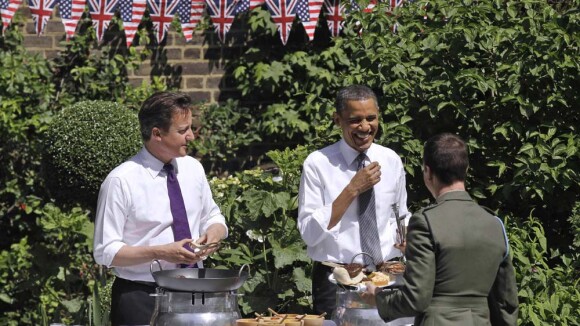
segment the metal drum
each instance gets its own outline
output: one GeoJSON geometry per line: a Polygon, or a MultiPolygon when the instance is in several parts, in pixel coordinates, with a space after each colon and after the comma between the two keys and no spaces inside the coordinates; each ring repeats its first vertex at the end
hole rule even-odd
{"type": "Polygon", "coordinates": [[[237,294],[233,292],[198,293],[169,291],[162,288],[157,288],[155,310],[151,322],[151,326],[235,326],[236,320],[241,318],[237,300],[237,294]]]}
{"type": "Polygon", "coordinates": [[[155,326],[236,326],[236,320],[241,318],[237,300],[237,289],[242,285],[249,275],[249,266],[243,265],[239,271],[212,269],[179,269],[162,271],[159,261],[152,261],[150,269],[154,279],[158,287],[155,294],[155,308],[150,325],[155,326]],[[153,262],[159,265],[159,271],[153,271],[153,262]],[[248,268],[247,272],[243,271],[244,267],[248,268]]]}
{"type": "MultiPolygon", "coordinates": [[[[348,287],[349,288],[339,286],[336,293],[336,308],[331,319],[335,322],[337,326],[392,326],[413,325],[414,321],[414,318],[402,318],[386,323],[382,320],[375,305],[371,305],[365,302],[361,297],[362,291],[348,287]]],[[[396,287],[388,287],[385,291],[397,291],[396,287]]],[[[396,280],[395,284],[400,284],[402,281],[399,275],[396,280]]]]}

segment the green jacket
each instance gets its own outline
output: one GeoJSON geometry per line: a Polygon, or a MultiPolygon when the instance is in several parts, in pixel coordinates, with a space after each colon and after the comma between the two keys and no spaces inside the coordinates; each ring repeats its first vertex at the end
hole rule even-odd
{"type": "Polygon", "coordinates": [[[516,325],[518,312],[518,302],[514,268],[508,253],[507,238],[501,220],[477,205],[465,191],[452,191],[444,194],[437,199],[437,204],[426,208],[413,215],[408,226],[406,255],[407,265],[403,284],[399,291],[382,292],[377,295],[377,307],[382,320],[389,321],[402,317],[415,316],[415,326],[488,325],[516,325]]]}

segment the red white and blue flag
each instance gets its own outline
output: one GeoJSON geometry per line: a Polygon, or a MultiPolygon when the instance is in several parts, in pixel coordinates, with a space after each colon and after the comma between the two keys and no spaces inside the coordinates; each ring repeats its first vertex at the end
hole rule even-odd
{"type": "Polygon", "coordinates": [[[2,36],[10,24],[15,13],[22,4],[22,0],[2,0],[0,3],[0,13],[3,26],[2,31],[2,36]]]}
{"type": "Polygon", "coordinates": [[[244,12],[255,9],[255,8],[260,7],[265,3],[265,0],[237,0],[236,8],[235,10],[235,14],[241,13],[244,12]]]}
{"type": "Polygon", "coordinates": [[[341,0],[324,0],[325,8],[325,12],[328,26],[332,36],[335,37],[339,35],[343,25],[344,20],[343,16],[345,8],[345,4],[341,4],[341,0]]]}
{"type": "Polygon", "coordinates": [[[229,31],[232,24],[234,20],[236,12],[236,0],[207,0],[206,3],[208,10],[210,16],[216,32],[221,42],[225,42],[226,35],[229,31]]]}
{"type": "Polygon", "coordinates": [[[101,42],[105,31],[108,27],[108,26],[118,7],[118,0],[88,0],[89,6],[89,12],[92,22],[93,26],[96,31],[97,40],[101,42]]]}
{"type": "Polygon", "coordinates": [[[61,16],[62,22],[64,26],[66,35],[66,39],[69,40],[74,37],[75,32],[79,21],[85,9],[86,0],[59,0],[59,11],[61,16]]]}
{"type": "Polygon", "coordinates": [[[162,43],[177,11],[178,6],[180,2],[179,0],[147,0],[147,3],[150,14],[150,18],[153,23],[153,26],[157,41],[158,44],[162,43]]]}
{"type": "Polygon", "coordinates": [[[35,30],[38,35],[42,34],[48,21],[52,15],[54,9],[57,3],[57,0],[28,0],[28,4],[33,20],[35,23],[35,30]]]}
{"type": "Polygon", "coordinates": [[[205,4],[204,0],[181,0],[178,9],[178,16],[180,20],[183,34],[185,38],[186,42],[191,41],[193,34],[194,29],[195,29],[201,20],[205,8],[205,4]]]}
{"type": "MultiPolygon", "coordinates": [[[[271,17],[274,22],[278,27],[278,29],[282,43],[286,45],[294,21],[296,17],[297,13],[298,6],[297,5],[300,0],[266,0],[266,5],[271,15],[271,17]]],[[[307,8],[305,6],[305,12],[308,16],[307,8]]]]}
{"type": "Polygon", "coordinates": [[[125,32],[126,42],[126,46],[129,47],[131,46],[139,25],[146,9],[146,0],[119,0],[119,5],[120,15],[123,22],[123,28],[125,32]]]}
{"type": "Polygon", "coordinates": [[[321,13],[324,0],[308,0],[309,20],[307,21],[303,21],[302,24],[310,41],[312,41],[314,37],[315,32],[319,19],[321,13]]]}

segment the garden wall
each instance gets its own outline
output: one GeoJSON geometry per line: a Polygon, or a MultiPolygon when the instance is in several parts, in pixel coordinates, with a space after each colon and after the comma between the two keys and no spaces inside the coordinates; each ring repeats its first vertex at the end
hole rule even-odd
{"type": "MultiPolygon", "coordinates": [[[[237,97],[237,93],[233,87],[225,82],[224,59],[241,51],[241,47],[223,47],[216,39],[215,34],[196,30],[191,41],[186,43],[185,38],[171,27],[163,43],[159,47],[152,41],[155,47],[149,61],[144,62],[138,69],[129,71],[130,82],[135,85],[139,85],[144,81],[150,81],[153,76],[162,76],[171,80],[168,84],[178,87],[182,91],[191,95],[194,99],[212,102],[220,102],[233,97],[237,97]]],[[[55,58],[65,47],[65,33],[63,25],[56,8],[52,18],[48,22],[42,35],[37,36],[34,26],[34,22],[27,6],[25,4],[19,9],[25,21],[22,31],[24,37],[23,44],[30,53],[38,53],[48,59],[55,58]]],[[[111,42],[111,40],[118,40],[120,54],[126,51],[123,30],[108,30],[104,37],[103,43],[111,42]]],[[[100,46],[96,43],[93,50],[98,50],[100,46]]],[[[139,50],[140,45],[133,45],[139,50]]],[[[232,29],[230,34],[237,32],[232,29]]]]}

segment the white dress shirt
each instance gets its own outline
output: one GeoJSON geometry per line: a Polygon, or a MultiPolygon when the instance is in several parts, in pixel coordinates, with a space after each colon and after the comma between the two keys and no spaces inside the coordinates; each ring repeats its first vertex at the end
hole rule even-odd
{"type": "MultiPolygon", "coordinates": [[[[331,230],[326,230],[331,218],[333,202],[348,184],[357,172],[357,164],[356,159],[359,153],[353,149],[343,140],[310,154],[304,162],[299,194],[298,229],[307,246],[307,253],[314,261],[327,261],[345,263],[351,263],[352,257],[361,252],[358,217],[358,199],[354,200],[337,224],[331,230]]],[[[399,204],[400,216],[404,216],[406,225],[410,216],[406,206],[407,194],[405,188],[405,173],[401,159],[393,150],[373,143],[367,151],[367,165],[377,160],[381,168],[381,181],[374,186],[377,222],[383,258],[387,260],[402,255],[401,251],[393,247],[396,241],[396,220],[391,205],[395,203],[399,204]]],[[[363,263],[363,255],[357,255],[355,262],[363,263]]]]}
{"type": "MultiPolygon", "coordinates": [[[[102,184],[99,195],[96,214],[94,244],[94,257],[97,263],[111,268],[113,259],[122,246],[150,246],[166,244],[174,242],[172,227],[173,222],[167,188],[167,177],[163,169],[164,164],[152,155],[143,147],[139,153],[110,172],[102,184]]],[[[226,226],[224,218],[214,200],[202,165],[189,155],[172,160],[184,200],[192,237],[195,241],[211,225],[217,223],[226,226]]],[[[128,280],[145,281],[153,281],[149,263],[124,267],[113,267],[115,275],[128,280]]],[[[177,268],[177,264],[161,261],[161,265],[164,270],[177,268]]],[[[154,271],[160,269],[155,263],[154,271]]]]}

